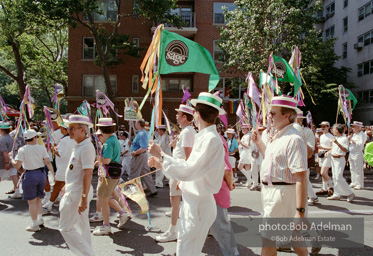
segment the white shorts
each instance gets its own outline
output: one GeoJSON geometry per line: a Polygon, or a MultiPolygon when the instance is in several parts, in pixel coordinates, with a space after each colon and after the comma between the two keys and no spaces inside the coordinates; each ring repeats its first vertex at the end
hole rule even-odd
{"type": "Polygon", "coordinates": [[[229,163],[231,164],[232,168],[235,168],[236,166],[236,158],[232,156],[229,156],[229,163]]]}
{"type": "Polygon", "coordinates": [[[8,169],[10,170],[2,169],[0,169],[0,178],[6,178],[8,177],[17,175],[17,169],[13,168],[8,169]]]}
{"type": "Polygon", "coordinates": [[[182,192],[181,190],[177,190],[177,185],[178,181],[176,179],[170,178],[169,181],[170,192],[170,196],[182,196],[182,192]]]}
{"type": "Polygon", "coordinates": [[[320,158],[320,157],[318,158],[319,162],[319,167],[323,167],[330,168],[331,166],[331,155],[327,156],[329,157],[320,158]]]}

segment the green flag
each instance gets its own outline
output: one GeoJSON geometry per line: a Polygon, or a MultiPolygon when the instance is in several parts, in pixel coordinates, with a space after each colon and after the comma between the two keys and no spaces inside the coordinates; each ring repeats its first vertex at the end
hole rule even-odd
{"type": "Polygon", "coordinates": [[[277,80],[281,82],[289,82],[294,84],[294,94],[295,96],[298,92],[301,85],[300,81],[299,80],[296,76],[293,70],[290,66],[288,62],[282,58],[275,55],[273,55],[273,59],[275,67],[272,69],[276,74],[277,80]]]}
{"type": "Polygon", "coordinates": [[[209,85],[209,91],[211,91],[215,88],[219,81],[220,77],[210,53],[203,47],[199,44],[175,33],[163,30],[161,36],[160,56],[159,65],[159,74],[166,74],[178,72],[197,72],[206,74],[210,74],[209,85]]]}
{"type": "Polygon", "coordinates": [[[348,89],[342,86],[342,87],[345,91],[346,97],[346,99],[351,100],[353,104],[352,105],[352,110],[353,110],[358,102],[358,101],[351,91],[348,89]]]}
{"type": "Polygon", "coordinates": [[[261,84],[262,88],[265,83],[269,84],[269,85],[275,92],[277,94],[280,96],[282,95],[281,91],[279,89],[277,90],[275,81],[271,75],[267,75],[267,74],[261,71],[260,74],[259,78],[260,80],[260,86],[261,84]]]}

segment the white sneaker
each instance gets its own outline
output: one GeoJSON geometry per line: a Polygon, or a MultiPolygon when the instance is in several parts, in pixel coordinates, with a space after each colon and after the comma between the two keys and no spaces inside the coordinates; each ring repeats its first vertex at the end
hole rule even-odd
{"type": "Polygon", "coordinates": [[[177,239],[177,234],[176,232],[172,233],[169,230],[164,233],[160,235],[155,238],[156,241],[162,243],[174,241],[178,240],[177,239]]]}
{"type": "Polygon", "coordinates": [[[27,231],[32,232],[36,232],[40,230],[40,229],[39,225],[33,226],[35,225],[31,225],[27,227],[26,230],[27,231]]]}
{"type": "Polygon", "coordinates": [[[93,235],[97,236],[101,236],[110,234],[111,232],[111,227],[109,226],[101,226],[99,227],[95,230],[93,231],[93,235]]]}
{"type": "Polygon", "coordinates": [[[316,204],[319,200],[317,196],[316,198],[309,198],[308,201],[308,205],[314,205],[315,202],[316,204]]]}
{"type": "Polygon", "coordinates": [[[340,200],[340,196],[334,195],[331,196],[326,198],[329,200],[340,200]]]}
{"type": "Polygon", "coordinates": [[[353,188],[356,190],[361,190],[362,188],[362,187],[358,185],[353,188]]]}
{"type": "Polygon", "coordinates": [[[44,220],[43,219],[39,219],[38,221],[38,225],[41,226],[45,225],[44,224],[44,220]]]}
{"type": "Polygon", "coordinates": [[[100,218],[97,213],[89,219],[89,222],[98,222],[103,221],[103,217],[101,216],[100,218]]]}
{"type": "Polygon", "coordinates": [[[321,175],[318,173],[317,174],[314,179],[317,180],[319,179],[321,175]]]}
{"type": "Polygon", "coordinates": [[[348,186],[351,188],[353,188],[357,185],[352,183],[348,186]]]}
{"type": "Polygon", "coordinates": [[[131,219],[131,217],[124,214],[123,213],[119,219],[119,222],[117,226],[118,229],[119,227],[119,229],[123,227],[126,223],[127,221],[131,219]]]}
{"type": "Polygon", "coordinates": [[[165,212],[165,214],[167,217],[171,217],[171,213],[172,215],[171,211],[167,211],[169,212],[165,212]]]}
{"type": "Polygon", "coordinates": [[[350,194],[347,198],[347,202],[351,203],[355,198],[355,194],[354,193],[350,194]]]}
{"type": "Polygon", "coordinates": [[[16,192],[9,197],[13,199],[18,199],[22,198],[22,195],[19,191],[18,193],[16,192]]]}
{"type": "Polygon", "coordinates": [[[238,182],[238,177],[236,175],[234,178],[234,182],[238,182]]]}

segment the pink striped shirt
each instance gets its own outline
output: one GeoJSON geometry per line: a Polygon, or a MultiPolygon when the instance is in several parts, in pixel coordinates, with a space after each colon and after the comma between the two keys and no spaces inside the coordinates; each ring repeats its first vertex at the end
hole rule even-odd
{"type": "Polygon", "coordinates": [[[295,178],[294,173],[306,171],[307,169],[307,152],[306,147],[302,138],[297,130],[293,128],[293,124],[289,124],[281,130],[277,132],[272,140],[267,143],[264,159],[261,166],[261,176],[262,180],[268,182],[268,173],[272,182],[278,182],[295,183],[295,178]]]}

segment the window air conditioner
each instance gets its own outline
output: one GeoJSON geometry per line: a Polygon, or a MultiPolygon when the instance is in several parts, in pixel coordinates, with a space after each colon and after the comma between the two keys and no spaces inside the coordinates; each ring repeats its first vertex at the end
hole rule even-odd
{"type": "Polygon", "coordinates": [[[355,44],[354,45],[354,49],[355,49],[359,50],[363,48],[363,42],[359,42],[355,44]]]}

